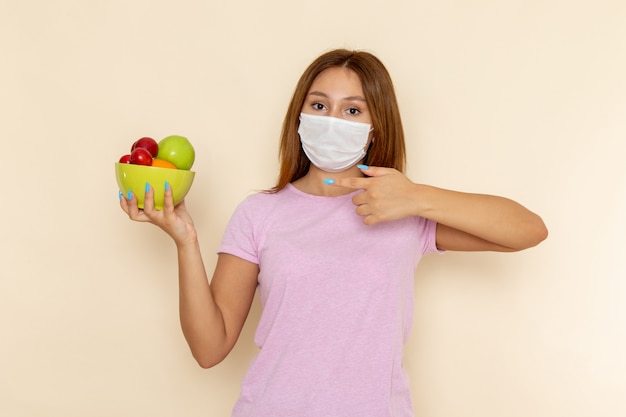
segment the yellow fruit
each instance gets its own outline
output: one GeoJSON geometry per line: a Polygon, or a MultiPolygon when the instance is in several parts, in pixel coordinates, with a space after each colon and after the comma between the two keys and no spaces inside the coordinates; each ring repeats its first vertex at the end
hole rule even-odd
{"type": "Polygon", "coordinates": [[[153,158],[152,162],[152,166],[155,167],[168,168],[173,169],[177,169],[177,167],[172,163],[168,161],[161,159],[157,158],[153,158]]]}

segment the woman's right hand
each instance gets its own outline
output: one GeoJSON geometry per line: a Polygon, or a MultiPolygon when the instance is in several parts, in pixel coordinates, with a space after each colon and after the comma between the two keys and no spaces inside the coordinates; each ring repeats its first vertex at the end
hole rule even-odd
{"type": "Polygon", "coordinates": [[[128,215],[131,220],[141,222],[148,222],[157,226],[167,233],[175,242],[178,247],[187,243],[195,243],[197,239],[197,235],[192,218],[187,211],[185,205],[184,200],[175,206],[173,202],[172,191],[171,187],[166,186],[164,192],[164,205],[162,210],[157,210],[154,206],[154,191],[152,186],[147,186],[148,190],[145,195],[144,202],[144,208],[140,209],[137,205],[137,200],[135,195],[131,193],[131,200],[120,194],[120,206],[124,212],[128,215]]]}

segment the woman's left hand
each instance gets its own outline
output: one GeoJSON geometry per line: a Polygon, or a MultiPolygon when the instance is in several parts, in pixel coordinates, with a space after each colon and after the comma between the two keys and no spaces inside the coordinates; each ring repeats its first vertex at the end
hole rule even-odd
{"type": "Polygon", "coordinates": [[[348,188],[365,190],[353,196],[353,203],[357,206],[356,213],[363,217],[363,222],[367,225],[372,225],[381,222],[390,221],[416,215],[418,208],[415,194],[416,190],[415,184],[408,179],[404,174],[393,168],[377,167],[369,167],[360,169],[368,177],[339,178],[335,179],[334,185],[348,188]]]}
{"type": "Polygon", "coordinates": [[[407,177],[395,169],[379,167],[368,167],[361,170],[368,178],[336,178],[334,185],[365,190],[353,196],[353,202],[357,206],[356,213],[364,217],[363,222],[368,225],[414,216],[420,216],[437,222],[437,248],[447,250],[479,251],[477,250],[512,251],[525,249],[536,245],[545,239],[548,234],[547,228],[540,217],[520,204],[507,198],[492,195],[458,192],[411,182],[407,177]]]}

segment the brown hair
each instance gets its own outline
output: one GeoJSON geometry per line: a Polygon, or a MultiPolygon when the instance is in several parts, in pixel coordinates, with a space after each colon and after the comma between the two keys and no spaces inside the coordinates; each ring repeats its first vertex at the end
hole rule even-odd
{"type": "Polygon", "coordinates": [[[304,176],[308,171],[310,162],[302,149],[298,133],[299,116],[307,94],[316,77],[325,70],[335,67],[342,67],[354,71],[361,81],[367,105],[371,114],[374,137],[364,160],[365,165],[391,167],[403,172],[406,158],[404,136],[400,114],[391,77],[380,60],[370,53],[362,51],[352,51],[344,49],[337,49],[323,54],[310,64],[298,81],[283,123],[279,148],[279,155],[281,166],[277,184],[268,192],[278,192],[288,184],[304,176]]]}

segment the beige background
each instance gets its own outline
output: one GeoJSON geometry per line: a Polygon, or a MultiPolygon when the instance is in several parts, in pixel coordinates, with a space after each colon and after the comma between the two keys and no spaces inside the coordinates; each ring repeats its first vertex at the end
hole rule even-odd
{"type": "Polygon", "coordinates": [[[130,222],[119,209],[112,165],[138,136],[187,135],[197,148],[196,180],[187,202],[197,224],[208,270],[212,270],[221,234],[235,206],[247,193],[273,185],[277,171],[277,139],[286,104],[301,72],[312,59],[329,48],[344,47],[371,50],[385,62],[396,83],[408,140],[409,176],[414,180],[452,189],[509,195],[542,215],[552,234],[541,246],[519,254],[449,254],[427,258],[419,267],[416,282],[416,321],[405,359],[413,384],[417,417],[626,416],[626,263],[624,256],[626,93],[626,4],[621,0],[414,1],[302,2],[289,0],[243,1],[0,1],[0,121],[1,137],[0,366],[0,415],[8,417],[71,416],[227,416],[235,400],[245,368],[256,350],[251,339],[260,311],[257,303],[234,352],[218,367],[203,371],[193,361],[179,329],[175,251],[171,241],[154,227],[130,222]]]}

